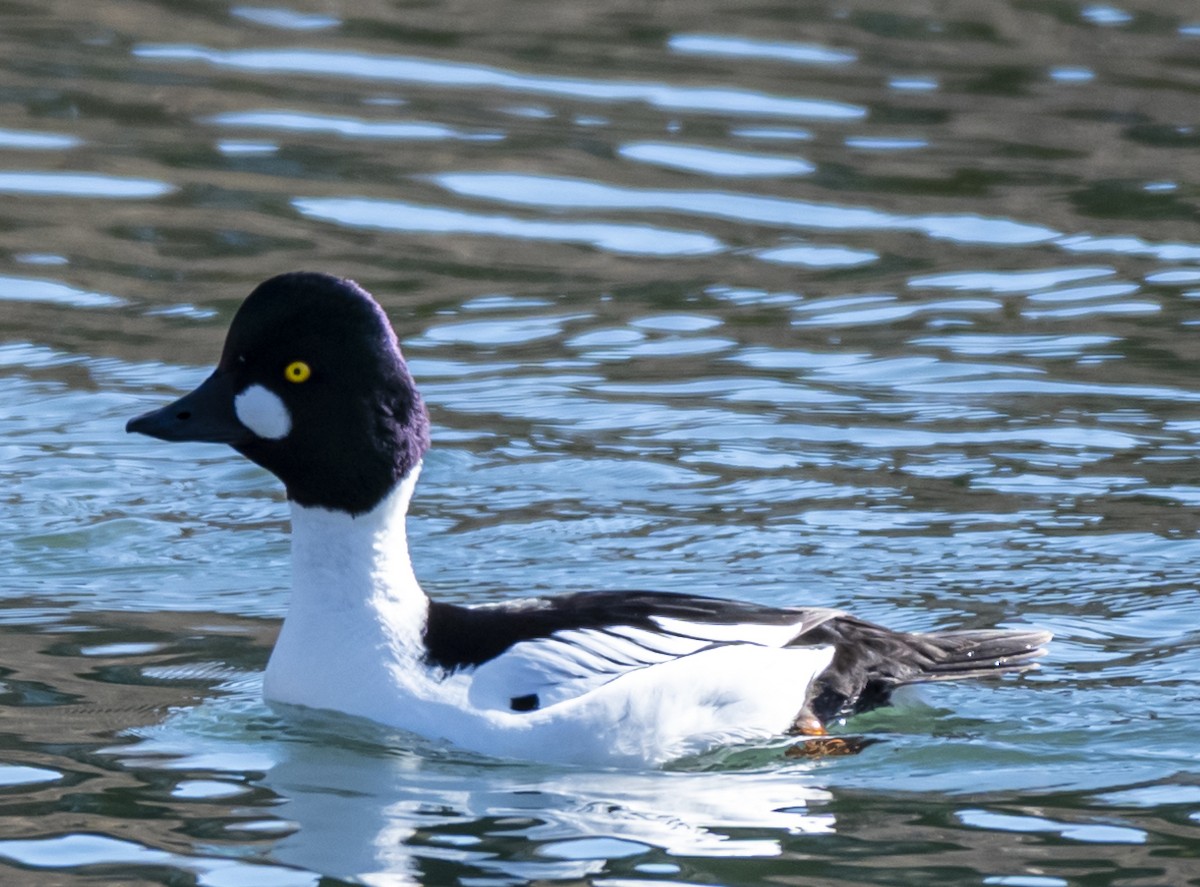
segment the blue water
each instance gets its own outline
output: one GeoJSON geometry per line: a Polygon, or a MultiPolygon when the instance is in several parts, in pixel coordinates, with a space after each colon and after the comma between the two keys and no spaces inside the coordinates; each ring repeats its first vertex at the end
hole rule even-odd
{"type": "Polygon", "coordinates": [[[1200,288],[1194,93],[1200,17],[1190,4],[948,4],[937,13],[890,5],[763,7],[703,2],[684,7],[532,2],[463,6],[441,0],[422,6],[228,6],[168,2],[0,9],[4,102],[0,106],[0,578],[0,882],[240,885],[589,883],[593,884],[1200,885],[1199,671],[1200,387],[1196,381],[1200,288]],[[410,522],[416,571],[430,594],[460,603],[597,588],[683,589],[770,603],[840,607],[905,630],[1041,625],[1057,635],[1040,671],[993,683],[931,687],[839,731],[869,741],[858,755],[817,759],[789,756],[787,742],[721,750],[653,772],[613,772],[493,761],[344,719],[286,719],[260,702],[261,673],[288,600],[287,511],[275,480],[218,445],[164,445],[124,434],[124,421],[203,379],[239,300],[262,278],[299,267],[355,276],[386,304],[433,415],[434,436],[410,522]]]}

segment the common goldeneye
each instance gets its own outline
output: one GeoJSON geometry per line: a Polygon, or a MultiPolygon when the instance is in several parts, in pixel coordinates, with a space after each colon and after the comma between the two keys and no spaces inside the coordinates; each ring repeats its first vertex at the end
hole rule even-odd
{"type": "Polygon", "coordinates": [[[587,592],[466,607],[428,599],[413,573],[406,541],[405,518],[430,437],[427,413],[385,313],[368,293],[352,281],[316,273],[288,273],[258,285],[236,313],[216,369],[198,388],[170,405],[131,420],[126,429],[164,440],[223,442],[277,476],[286,487],[292,522],[292,600],[265,674],[267,701],[345,713],[495,756],[593,764],[655,765],[727,743],[793,734],[821,736],[827,724],[887,703],[893,690],[904,685],[1023,670],[1042,654],[1050,633],[1036,630],[989,630],[911,633],[889,630],[834,609],[772,606],[667,592],[587,592]]]}

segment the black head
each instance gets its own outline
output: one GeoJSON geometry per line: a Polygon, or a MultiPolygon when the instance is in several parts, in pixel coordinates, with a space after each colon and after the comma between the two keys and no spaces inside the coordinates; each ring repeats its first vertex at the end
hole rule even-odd
{"type": "Polygon", "coordinates": [[[417,465],[429,446],[429,420],[385,314],[371,296],[354,282],[322,274],[298,272],[273,277],[257,287],[235,314],[216,370],[197,389],[172,404],[129,421],[127,430],[170,441],[195,440],[227,443],[280,478],[293,502],[359,514],[370,510],[417,465]]]}

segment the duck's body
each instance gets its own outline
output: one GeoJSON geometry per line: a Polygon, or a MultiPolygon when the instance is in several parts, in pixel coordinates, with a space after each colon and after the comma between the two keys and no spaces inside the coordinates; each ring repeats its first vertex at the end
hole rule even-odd
{"type": "Polygon", "coordinates": [[[794,720],[813,676],[830,663],[832,646],[783,647],[806,626],[828,619],[826,611],[785,612],[684,596],[612,593],[580,594],[472,608],[430,602],[417,583],[406,556],[403,527],[409,489],[404,486],[373,511],[358,517],[292,505],[293,575],[292,602],[266,671],[264,694],[273,702],[344,712],[495,756],[598,763],[659,763],[718,744],[785,733],[794,720]],[[732,632],[764,643],[721,643],[696,635],[729,636],[732,632]]]}
{"type": "Polygon", "coordinates": [[[264,692],[272,702],[341,712],[502,757],[612,764],[656,764],[734,741],[823,732],[826,723],[882,704],[899,685],[1028,668],[1050,636],[1038,631],[985,631],[918,634],[894,632],[830,609],[770,607],[689,595],[609,592],[583,593],[466,608],[428,600],[414,574],[406,547],[405,518],[428,440],[428,419],[386,319],[370,297],[350,281],[310,273],[275,277],[254,291],[235,319],[221,362],[209,381],[179,402],[130,422],[130,429],[170,440],[224,441],[282,477],[292,502],[293,598],[267,669],[264,692]]]}

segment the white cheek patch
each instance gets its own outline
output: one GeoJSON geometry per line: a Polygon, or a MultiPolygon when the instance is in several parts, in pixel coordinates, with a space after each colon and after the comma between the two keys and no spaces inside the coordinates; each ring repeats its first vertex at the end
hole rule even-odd
{"type": "Polygon", "coordinates": [[[284,438],[291,430],[291,418],[290,413],[280,397],[261,385],[252,385],[236,396],[234,402],[235,412],[239,421],[259,437],[276,440],[284,438]]]}

